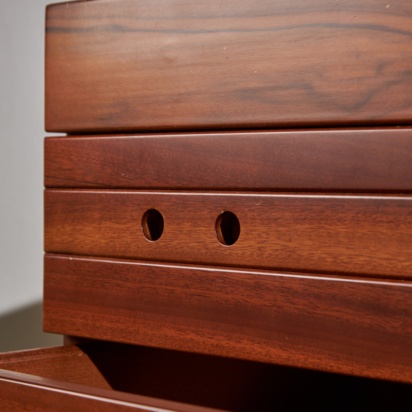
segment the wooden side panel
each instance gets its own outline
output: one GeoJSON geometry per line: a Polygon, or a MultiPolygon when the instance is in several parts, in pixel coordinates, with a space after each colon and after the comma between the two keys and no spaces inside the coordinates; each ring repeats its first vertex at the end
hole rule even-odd
{"type": "Polygon", "coordinates": [[[350,273],[400,278],[412,278],[412,198],[406,197],[295,195],[199,193],[189,192],[150,192],[45,190],[45,251],[50,252],[163,261],[182,262],[320,272],[350,273]],[[157,209],[163,217],[163,233],[154,223],[154,230],[161,234],[157,241],[148,240],[143,217],[147,210],[157,209]],[[228,219],[227,226],[216,224],[224,211],[229,211],[237,217],[239,224],[239,238],[232,245],[221,243],[218,237],[219,229],[231,240],[235,240],[235,222],[228,219]]]}
{"type": "Polygon", "coordinates": [[[371,0],[350,0],[344,1],[314,0],[305,3],[300,0],[262,1],[240,0],[199,2],[194,0],[166,0],[162,2],[126,0],[120,1],[99,0],[67,2],[47,8],[46,59],[46,127],[48,131],[61,132],[196,129],[339,124],[389,124],[410,123],[412,116],[412,3],[408,0],[401,0],[388,4],[371,0]]]}
{"type": "Polygon", "coordinates": [[[73,256],[45,255],[45,285],[44,326],[46,331],[107,340],[232,357],[362,376],[412,382],[412,283],[308,276],[204,267],[196,267],[115,260],[84,258],[73,256]]]}
{"type": "Polygon", "coordinates": [[[164,189],[178,189],[251,190],[255,191],[268,190],[389,191],[412,192],[412,128],[390,128],[390,129],[290,131],[238,133],[189,134],[50,138],[45,139],[45,187],[164,189]]]}

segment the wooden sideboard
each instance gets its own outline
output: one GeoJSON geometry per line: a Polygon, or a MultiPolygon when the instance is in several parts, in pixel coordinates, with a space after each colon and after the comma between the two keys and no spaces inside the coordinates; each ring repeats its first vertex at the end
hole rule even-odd
{"type": "Polygon", "coordinates": [[[46,131],[68,135],[45,138],[44,330],[65,335],[65,346],[0,355],[0,396],[3,411],[42,410],[241,411],[298,410],[311,407],[338,410],[410,410],[412,395],[412,3],[408,0],[389,3],[366,0],[261,1],[125,0],[70,1],[49,6],[46,13],[46,131]]]}

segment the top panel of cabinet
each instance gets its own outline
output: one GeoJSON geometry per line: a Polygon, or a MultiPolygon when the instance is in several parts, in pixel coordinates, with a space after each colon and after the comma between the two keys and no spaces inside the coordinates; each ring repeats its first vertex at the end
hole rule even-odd
{"type": "Polygon", "coordinates": [[[392,3],[373,0],[313,0],[309,2],[300,0],[237,0],[200,2],[193,0],[95,0],[66,2],[47,7],[46,32],[46,130],[53,132],[79,133],[125,131],[235,129],[290,127],[390,124],[405,124],[412,122],[412,1],[402,0],[392,3]]]}

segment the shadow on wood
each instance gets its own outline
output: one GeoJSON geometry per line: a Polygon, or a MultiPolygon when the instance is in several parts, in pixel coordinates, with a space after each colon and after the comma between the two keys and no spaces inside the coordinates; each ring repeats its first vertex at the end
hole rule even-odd
{"type": "Polygon", "coordinates": [[[312,405],[317,410],[326,410],[343,411],[352,410],[353,405],[359,406],[359,410],[373,410],[377,411],[396,410],[404,410],[405,404],[411,406],[410,385],[392,383],[376,380],[298,369],[242,360],[128,345],[103,342],[80,344],[80,347],[94,364],[112,389],[145,396],[232,411],[249,411],[300,410],[312,405]]]}

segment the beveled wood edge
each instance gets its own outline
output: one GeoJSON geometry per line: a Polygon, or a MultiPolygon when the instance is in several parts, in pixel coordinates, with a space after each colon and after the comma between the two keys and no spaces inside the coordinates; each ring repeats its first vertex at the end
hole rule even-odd
{"type": "Polygon", "coordinates": [[[220,410],[193,405],[142,396],[117,391],[85,386],[32,375],[0,369],[0,390],[1,388],[1,382],[6,382],[24,387],[29,387],[43,391],[48,391],[81,398],[89,400],[97,401],[144,411],[155,412],[209,412],[214,411],[218,412],[220,410]]]}

